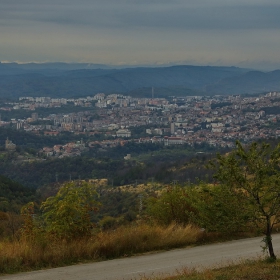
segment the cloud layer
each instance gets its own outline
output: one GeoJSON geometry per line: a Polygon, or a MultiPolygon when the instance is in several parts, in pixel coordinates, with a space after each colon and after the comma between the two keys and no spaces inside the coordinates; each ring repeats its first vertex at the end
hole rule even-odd
{"type": "Polygon", "coordinates": [[[272,68],[280,67],[280,60],[278,54],[280,47],[280,2],[275,0],[210,0],[143,0],[139,1],[133,0],[50,0],[46,2],[31,0],[0,0],[0,60],[21,61],[66,61],[104,63],[118,64],[122,63],[131,64],[190,62],[197,64],[235,65],[272,68]]]}

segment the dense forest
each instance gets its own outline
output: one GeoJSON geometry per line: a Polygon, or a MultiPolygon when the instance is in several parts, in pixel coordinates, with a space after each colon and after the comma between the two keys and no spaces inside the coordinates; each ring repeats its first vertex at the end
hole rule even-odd
{"type": "Polygon", "coordinates": [[[36,195],[36,191],[34,189],[26,187],[17,182],[14,181],[4,176],[0,175],[0,211],[11,211],[19,213],[22,206],[30,201],[34,200],[36,195]]]}
{"type": "Polygon", "coordinates": [[[165,183],[171,182],[175,180],[180,182],[189,181],[194,182],[198,178],[206,178],[207,174],[210,175],[210,171],[206,169],[205,165],[212,154],[205,152],[197,153],[195,148],[192,148],[186,145],[178,147],[166,147],[158,144],[144,143],[142,144],[130,143],[126,145],[108,149],[92,149],[86,154],[78,157],[37,159],[30,160],[18,161],[18,152],[1,152],[0,173],[27,186],[37,189],[44,185],[56,182],[63,182],[72,179],[77,179],[108,178],[111,185],[116,186],[138,182],[144,182],[152,178],[157,181],[165,183]],[[133,157],[129,160],[123,160],[128,153],[133,157]]]}
{"type": "MultiPolygon", "coordinates": [[[[41,135],[37,135],[20,130],[16,130],[12,128],[0,127],[0,147],[3,147],[6,139],[8,138],[21,149],[31,148],[32,149],[40,149],[46,146],[52,147],[53,146],[59,144],[63,145],[69,142],[81,140],[81,136],[66,131],[61,133],[55,137],[48,137],[41,135]]],[[[103,139],[101,135],[97,134],[98,135],[91,136],[83,135],[83,141],[90,141],[101,140],[103,139]]]]}

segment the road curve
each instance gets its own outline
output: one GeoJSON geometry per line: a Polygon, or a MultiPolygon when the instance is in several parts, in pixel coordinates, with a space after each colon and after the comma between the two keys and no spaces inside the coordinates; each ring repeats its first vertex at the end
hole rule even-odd
{"type": "MultiPolygon", "coordinates": [[[[37,271],[12,275],[1,276],[0,280],[66,280],[121,280],[140,279],[145,276],[169,275],[174,274],[185,268],[192,268],[201,269],[211,267],[223,266],[240,261],[243,259],[254,258],[263,256],[262,250],[260,246],[263,245],[261,236],[256,238],[244,239],[222,243],[193,247],[194,248],[179,249],[165,252],[112,260],[87,264],[83,264],[51,269],[37,271]]],[[[280,233],[272,236],[276,255],[280,255],[280,233]]]]}

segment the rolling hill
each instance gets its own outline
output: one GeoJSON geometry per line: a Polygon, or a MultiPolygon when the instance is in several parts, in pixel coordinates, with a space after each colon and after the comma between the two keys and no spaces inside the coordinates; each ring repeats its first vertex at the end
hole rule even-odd
{"type": "Polygon", "coordinates": [[[186,65],[166,67],[141,67],[118,69],[103,65],[71,64],[60,63],[42,64],[15,64],[17,63],[6,64],[0,63],[0,97],[5,98],[16,98],[22,96],[76,97],[89,95],[91,96],[99,92],[112,93],[132,94],[134,96],[143,97],[150,96],[150,88],[154,87],[158,98],[169,95],[181,96],[192,95],[238,94],[251,93],[260,93],[266,91],[275,91],[280,90],[280,70],[269,72],[254,71],[246,69],[234,67],[224,67],[194,66],[186,65]]]}

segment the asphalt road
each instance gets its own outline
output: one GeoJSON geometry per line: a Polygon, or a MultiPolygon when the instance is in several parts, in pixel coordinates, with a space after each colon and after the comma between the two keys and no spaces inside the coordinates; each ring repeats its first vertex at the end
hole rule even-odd
{"type": "MultiPolygon", "coordinates": [[[[59,268],[43,270],[26,273],[22,273],[13,275],[1,276],[0,280],[91,280],[119,280],[140,279],[145,276],[172,275],[187,268],[195,268],[199,270],[209,267],[219,267],[238,262],[244,259],[262,257],[263,255],[261,247],[263,244],[260,237],[228,242],[175,250],[165,252],[112,260],[87,264],[82,264],[59,268]]],[[[280,234],[273,235],[273,242],[276,255],[280,256],[280,234]]]]}

